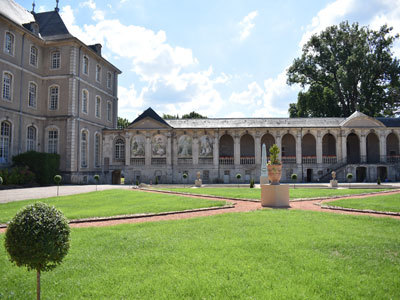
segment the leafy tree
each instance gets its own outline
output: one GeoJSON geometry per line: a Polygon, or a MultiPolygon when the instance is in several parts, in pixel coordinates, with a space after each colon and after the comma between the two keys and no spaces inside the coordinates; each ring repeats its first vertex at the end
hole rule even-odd
{"type": "Polygon", "coordinates": [[[5,237],[5,247],[9,255],[10,260],[18,266],[24,266],[31,270],[36,270],[37,274],[37,299],[40,299],[40,276],[41,272],[51,270],[61,263],[68,251],[70,246],[69,241],[70,230],[68,222],[64,216],[59,210],[44,203],[38,202],[34,204],[27,206],[18,212],[8,225],[5,237]]]}
{"type": "Polygon", "coordinates": [[[128,119],[124,118],[118,117],[117,124],[117,128],[119,129],[123,129],[128,127],[130,123],[128,119]]]}
{"type": "Polygon", "coordinates": [[[169,119],[179,119],[179,115],[177,114],[176,116],[174,115],[167,114],[163,114],[163,117],[162,118],[166,120],[169,119]]]}
{"type": "Polygon", "coordinates": [[[287,84],[299,84],[304,88],[309,88],[299,93],[297,104],[290,104],[289,113],[291,117],[347,117],[357,110],[371,116],[392,116],[399,107],[400,91],[400,64],[398,59],[394,58],[391,49],[400,35],[392,35],[392,28],[384,25],[377,32],[366,27],[361,27],[356,23],[349,25],[347,21],[340,24],[329,27],[319,34],[313,36],[304,46],[302,56],[294,60],[287,73],[287,84]]]}
{"type": "Polygon", "coordinates": [[[193,111],[188,114],[184,114],[182,117],[182,119],[203,119],[207,118],[206,116],[202,116],[202,115],[198,113],[193,111]]]}
{"type": "Polygon", "coordinates": [[[96,182],[96,192],[97,190],[97,186],[99,182],[100,178],[101,177],[97,174],[95,174],[94,177],[93,177],[96,182]]]}
{"type": "Polygon", "coordinates": [[[59,196],[59,186],[62,180],[62,179],[61,175],[55,175],[54,177],[54,181],[57,185],[57,196],[59,196]]]}

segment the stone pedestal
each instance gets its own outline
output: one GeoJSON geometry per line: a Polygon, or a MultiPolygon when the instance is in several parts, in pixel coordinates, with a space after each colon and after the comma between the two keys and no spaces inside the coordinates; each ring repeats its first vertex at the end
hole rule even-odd
{"type": "Polygon", "coordinates": [[[269,177],[264,176],[260,176],[260,185],[264,185],[269,183],[268,178],[269,177]]]}
{"type": "Polygon", "coordinates": [[[332,180],[330,180],[330,187],[333,188],[337,188],[338,186],[338,181],[334,179],[332,180]]]}
{"type": "Polygon", "coordinates": [[[195,182],[195,187],[201,187],[202,185],[202,180],[200,179],[196,179],[195,182]]]}
{"type": "Polygon", "coordinates": [[[289,186],[285,185],[273,185],[263,184],[265,185],[261,185],[261,205],[264,207],[289,207],[289,186]]]}

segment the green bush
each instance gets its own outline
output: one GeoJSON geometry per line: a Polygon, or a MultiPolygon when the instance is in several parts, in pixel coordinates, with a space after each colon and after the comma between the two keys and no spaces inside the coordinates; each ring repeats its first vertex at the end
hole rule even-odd
{"type": "Polygon", "coordinates": [[[22,185],[31,184],[35,182],[35,174],[31,171],[29,170],[27,166],[22,166],[24,167],[15,167],[10,169],[6,169],[0,170],[0,175],[3,179],[4,184],[7,185],[22,185]]]}
{"type": "Polygon", "coordinates": [[[377,184],[380,185],[381,185],[381,180],[379,176],[377,179],[377,184]]]}
{"type": "Polygon", "coordinates": [[[8,253],[10,261],[21,267],[26,267],[30,270],[37,270],[37,287],[40,299],[40,272],[51,270],[61,263],[68,251],[70,244],[69,240],[70,230],[67,220],[61,212],[55,208],[44,203],[38,202],[20,210],[8,225],[5,237],[5,247],[8,253]]]}
{"type": "Polygon", "coordinates": [[[3,179],[0,175],[0,185],[3,184],[3,179]]]}
{"type": "Polygon", "coordinates": [[[31,171],[35,174],[37,183],[41,185],[49,185],[53,183],[53,177],[58,173],[60,162],[60,157],[58,154],[42,153],[33,151],[30,151],[17,155],[12,158],[14,165],[19,166],[28,166],[30,171],[31,171]]]}
{"type": "Polygon", "coordinates": [[[251,179],[250,182],[250,188],[254,188],[255,184],[254,179],[251,179]]]}
{"type": "Polygon", "coordinates": [[[54,177],[54,181],[58,186],[62,180],[62,176],[60,175],[55,175],[54,177]]]}

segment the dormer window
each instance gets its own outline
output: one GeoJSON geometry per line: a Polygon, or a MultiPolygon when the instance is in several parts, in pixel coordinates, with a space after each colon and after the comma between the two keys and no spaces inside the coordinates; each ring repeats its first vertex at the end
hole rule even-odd
{"type": "Polygon", "coordinates": [[[38,50],[35,46],[31,46],[30,51],[30,59],[29,61],[31,65],[37,67],[38,61],[38,50]]]}
{"type": "Polygon", "coordinates": [[[59,69],[60,67],[60,62],[61,56],[60,51],[53,51],[51,54],[51,69],[59,69]]]}
{"type": "Polygon", "coordinates": [[[83,74],[88,75],[89,73],[89,58],[86,56],[84,56],[83,59],[83,74]]]}
{"type": "Polygon", "coordinates": [[[96,81],[99,82],[101,81],[101,66],[97,64],[96,67],[96,81]]]}
{"type": "Polygon", "coordinates": [[[4,50],[7,54],[11,55],[14,55],[14,35],[11,33],[6,31],[5,36],[4,50]]]}

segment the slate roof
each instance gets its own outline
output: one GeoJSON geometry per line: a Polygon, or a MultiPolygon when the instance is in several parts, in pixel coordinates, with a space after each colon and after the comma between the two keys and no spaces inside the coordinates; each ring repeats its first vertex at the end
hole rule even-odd
{"type": "Polygon", "coordinates": [[[46,39],[46,37],[60,35],[69,35],[69,33],[65,25],[58,12],[56,11],[48,11],[50,12],[36,13],[34,15],[36,21],[39,25],[39,31],[41,36],[46,39]]]}
{"type": "Polygon", "coordinates": [[[0,13],[14,22],[20,25],[28,23],[33,22],[35,21],[33,15],[27,10],[17,3],[13,1],[7,0],[0,0],[0,13]]]}
{"type": "Polygon", "coordinates": [[[308,128],[319,127],[326,128],[339,127],[339,125],[346,118],[208,118],[206,119],[177,119],[165,120],[169,125],[174,128],[196,129],[209,128],[282,128],[299,127],[308,128]]]}
{"type": "Polygon", "coordinates": [[[130,123],[128,127],[148,117],[153,119],[169,127],[171,126],[162,118],[151,108],[150,107],[146,110],[140,115],[131,123],[130,123]]]}

